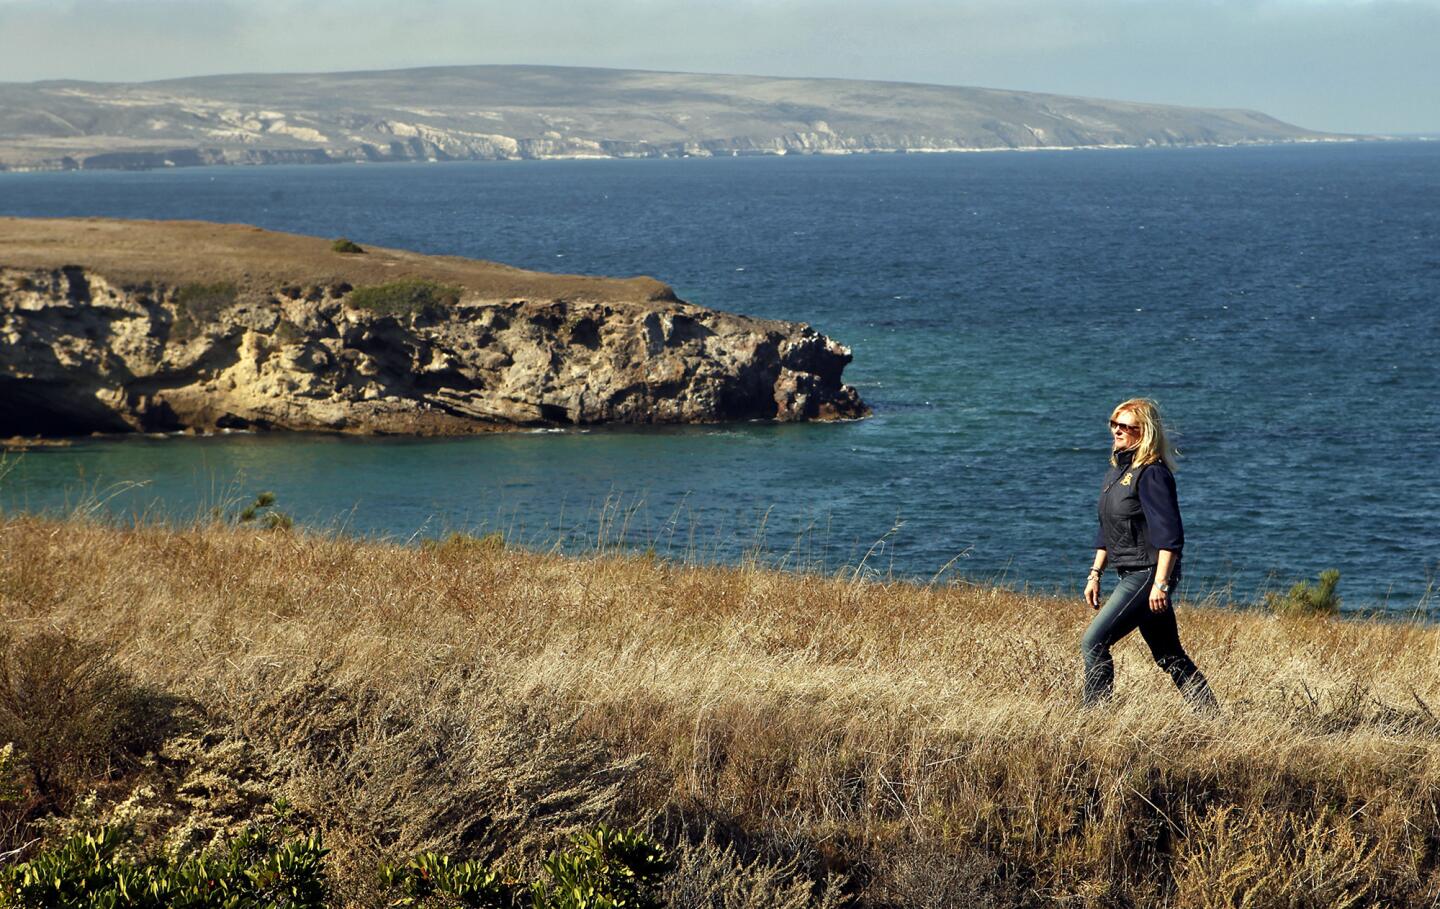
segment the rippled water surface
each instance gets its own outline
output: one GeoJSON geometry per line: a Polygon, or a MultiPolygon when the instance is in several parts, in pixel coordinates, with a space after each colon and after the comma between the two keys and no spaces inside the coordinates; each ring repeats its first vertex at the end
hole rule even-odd
{"type": "Polygon", "coordinates": [[[659,276],[692,302],[749,314],[807,321],[855,349],[847,375],[875,410],[873,419],[848,425],[708,427],[502,435],[456,440],[361,440],[302,435],[92,442],[25,455],[0,486],[3,507],[44,509],[103,497],[111,509],[185,515],[266,488],[301,521],[402,538],[459,530],[503,530],[534,545],[586,545],[602,534],[673,553],[732,560],[757,549],[785,563],[930,578],[938,572],[1072,591],[1088,566],[1109,407],[1133,393],[1157,396],[1180,432],[1188,594],[1251,598],[1261,589],[1337,566],[1348,606],[1419,607],[1440,556],[1440,143],[1226,149],[902,156],[201,169],[142,173],[0,174],[0,214],[213,219],[570,272],[659,276]]]}

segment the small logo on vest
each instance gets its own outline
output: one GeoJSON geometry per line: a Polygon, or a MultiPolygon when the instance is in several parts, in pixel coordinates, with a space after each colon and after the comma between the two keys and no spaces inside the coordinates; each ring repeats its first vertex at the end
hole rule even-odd
{"type": "Polygon", "coordinates": [[[1121,481],[1121,486],[1127,486],[1131,483],[1133,476],[1133,472],[1127,472],[1121,481]]]}

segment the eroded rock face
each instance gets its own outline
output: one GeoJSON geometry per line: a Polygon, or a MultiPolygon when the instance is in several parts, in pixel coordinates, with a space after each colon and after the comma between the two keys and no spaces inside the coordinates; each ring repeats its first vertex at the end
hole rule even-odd
{"type": "Polygon", "coordinates": [[[245,291],[213,311],[191,312],[177,286],[115,282],[81,266],[52,269],[0,268],[0,436],[191,429],[252,428],[380,433],[451,434],[531,426],[708,422],[757,419],[790,421],[860,418],[869,412],[853,388],[840,381],[851,351],[803,324],[761,320],[708,310],[679,301],[485,300],[466,293],[458,302],[390,316],[357,307],[348,283],[245,291]]]}

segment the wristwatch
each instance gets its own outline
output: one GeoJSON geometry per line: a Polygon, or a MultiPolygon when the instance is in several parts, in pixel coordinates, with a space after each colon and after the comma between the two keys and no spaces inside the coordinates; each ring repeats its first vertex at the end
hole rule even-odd
{"type": "Polygon", "coordinates": [[[1164,593],[1169,594],[1172,588],[1171,585],[1162,581],[1160,582],[1156,582],[1154,586],[1164,593]]]}

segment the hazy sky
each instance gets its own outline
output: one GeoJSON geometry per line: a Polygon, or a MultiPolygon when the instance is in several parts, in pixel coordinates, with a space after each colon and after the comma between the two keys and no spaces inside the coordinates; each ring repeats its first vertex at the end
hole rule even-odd
{"type": "Polygon", "coordinates": [[[1349,132],[1440,132],[1440,0],[734,0],[308,0],[0,0],[0,82],[63,78],[124,81],[231,72],[325,71],[468,63],[531,63],[754,74],[882,79],[983,86],[1142,101],[1257,109],[1307,128],[1349,132]]]}

